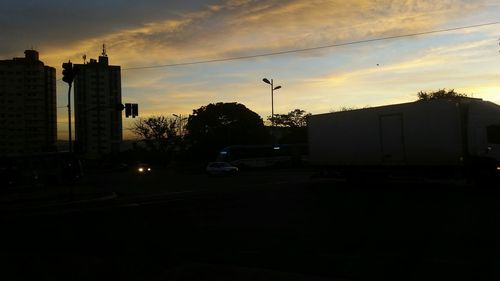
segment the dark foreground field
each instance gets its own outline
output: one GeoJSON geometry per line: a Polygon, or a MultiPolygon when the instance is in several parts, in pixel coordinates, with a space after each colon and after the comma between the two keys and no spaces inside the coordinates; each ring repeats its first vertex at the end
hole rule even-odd
{"type": "Polygon", "coordinates": [[[382,182],[347,182],[341,179],[314,178],[311,170],[245,171],[234,177],[209,177],[203,174],[184,174],[160,170],[148,177],[137,177],[127,172],[89,176],[88,183],[99,182],[99,188],[114,195],[101,200],[69,201],[63,204],[21,205],[4,209],[1,217],[0,278],[6,280],[498,280],[500,276],[500,204],[500,192],[493,187],[480,188],[462,181],[411,179],[394,179],[382,182]]]}

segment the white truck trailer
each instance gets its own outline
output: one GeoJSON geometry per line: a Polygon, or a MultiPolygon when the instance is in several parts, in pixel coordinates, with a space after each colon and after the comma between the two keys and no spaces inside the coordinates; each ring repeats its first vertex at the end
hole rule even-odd
{"type": "Polygon", "coordinates": [[[316,166],[346,171],[360,170],[367,171],[379,170],[390,171],[457,171],[477,175],[497,175],[500,171],[500,106],[491,102],[470,98],[460,98],[425,101],[421,101],[315,115],[311,116],[308,121],[309,163],[316,166]]]}

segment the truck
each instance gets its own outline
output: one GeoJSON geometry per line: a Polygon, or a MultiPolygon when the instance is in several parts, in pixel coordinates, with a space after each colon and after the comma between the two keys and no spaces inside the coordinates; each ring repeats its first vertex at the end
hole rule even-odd
{"type": "Polygon", "coordinates": [[[315,167],[320,167],[325,171],[334,171],[341,174],[356,174],[371,173],[375,171],[379,174],[409,173],[442,175],[451,173],[455,175],[470,177],[498,178],[500,171],[500,105],[477,98],[454,98],[412,102],[314,115],[308,118],[308,132],[309,164],[315,167]]]}

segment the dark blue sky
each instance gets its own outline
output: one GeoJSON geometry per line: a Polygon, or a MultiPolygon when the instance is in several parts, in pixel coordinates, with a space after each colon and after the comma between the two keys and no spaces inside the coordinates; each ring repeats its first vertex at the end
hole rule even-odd
{"type": "Polygon", "coordinates": [[[217,1],[197,0],[179,1],[143,0],[139,1],[127,0],[88,0],[84,1],[70,0],[43,0],[7,1],[0,1],[0,37],[2,53],[18,52],[20,48],[26,48],[32,45],[51,44],[61,44],[79,39],[99,36],[113,32],[168,18],[176,18],[188,11],[196,10],[217,1]]]}

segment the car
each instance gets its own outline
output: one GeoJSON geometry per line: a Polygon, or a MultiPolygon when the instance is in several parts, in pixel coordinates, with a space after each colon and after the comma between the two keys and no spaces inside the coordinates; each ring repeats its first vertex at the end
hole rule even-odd
{"type": "Polygon", "coordinates": [[[134,167],[134,171],[139,174],[148,174],[152,172],[152,166],[146,163],[137,163],[134,167]]]}
{"type": "Polygon", "coordinates": [[[209,175],[227,175],[236,174],[239,170],[238,168],[234,166],[227,162],[212,162],[207,164],[206,171],[209,175]]]}

